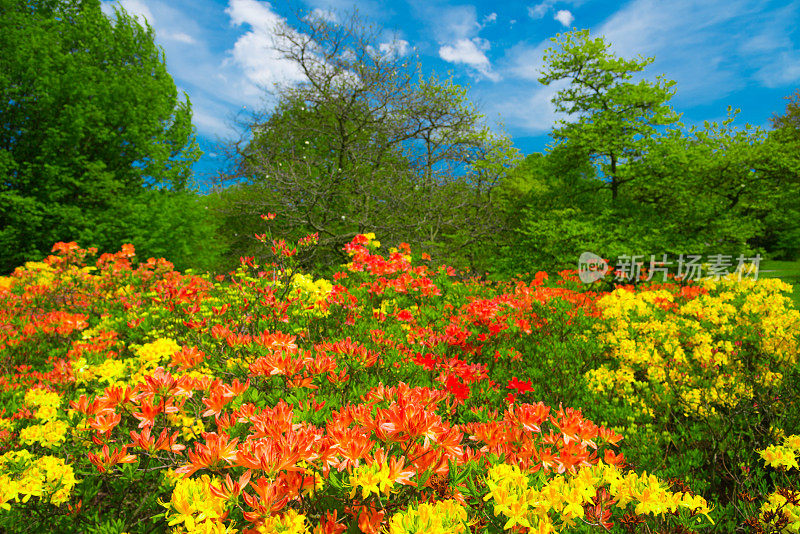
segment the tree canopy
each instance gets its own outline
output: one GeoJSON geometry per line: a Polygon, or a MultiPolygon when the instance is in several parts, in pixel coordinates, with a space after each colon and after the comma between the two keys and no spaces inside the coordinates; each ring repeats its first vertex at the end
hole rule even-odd
{"type": "Polygon", "coordinates": [[[142,229],[137,227],[151,210],[164,208],[147,190],[185,191],[190,183],[192,163],[200,156],[193,134],[189,99],[180,97],[166,66],[163,51],[155,44],[153,31],[119,8],[112,19],[103,14],[99,0],[48,0],[39,2],[0,0],[0,125],[0,271],[7,271],[25,260],[43,256],[56,241],[73,241],[112,250],[142,229]]]}
{"type": "Polygon", "coordinates": [[[602,37],[592,38],[588,30],[560,34],[552,40],[555,46],[547,50],[544,57],[546,67],[538,81],[546,85],[562,80],[568,81],[569,85],[557,93],[553,100],[556,111],[578,119],[573,121],[560,120],[551,133],[557,141],[569,143],[584,152],[597,163],[609,186],[613,200],[617,199],[620,186],[633,178],[620,176],[618,168],[625,163],[642,157],[658,128],[676,123],[679,117],[667,103],[673,97],[675,82],[660,76],[653,82],[645,80],[633,81],[634,76],[653,62],[654,58],[619,58],[610,51],[611,45],[602,37]]]}
{"type": "Polygon", "coordinates": [[[650,255],[727,254],[766,252],[787,258],[797,257],[800,239],[797,229],[798,157],[797,97],[791,98],[785,115],[774,117],[772,133],[749,125],[735,126],[736,110],[729,110],[728,120],[691,128],[680,123],[678,114],[667,104],[674,93],[674,82],[664,79],[632,81],[654,58],[623,59],[610,52],[610,45],[603,37],[592,38],[587,30],[560,34],[546,54],[542,83],[568,82],[553,98],[557,110],[565,115],[550,132],[555,142],[546,153],[529,155],[503,182],[498,191],[503,202],[507,230],[495,266],[507,273],[574,266],[581,252],[590,251],[611,259],[624,256],[650,259],[650,255]]]}

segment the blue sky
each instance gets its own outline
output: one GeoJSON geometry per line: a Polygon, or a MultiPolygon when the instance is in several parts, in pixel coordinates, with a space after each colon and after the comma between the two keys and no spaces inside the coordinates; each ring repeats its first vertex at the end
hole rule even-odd
{"type": "Polygon", "coordinates": [[[297,8],[341,17],[354,7],[364,16],[385,29],[385,43],[391,42],[393,33],[404,52],[418,54],[425,70],[445,75],[450,72],[456,82],[470,87],[469,95],[492,124],[503,127],[523,154],[544,150],[555,116],[550,101],[557,87],[544,87],[536,81],[550,37],[574,27],[605,36],[617,54],[630,58],[640,54],[656,58],[643,74],[650,80],[661,74],[677,82],[677,92],[671,103],[687,125],[724,120],[728,106],[742,109],[737,123],[768,127],[770,115],[783,112],[786,97],[800,86],[800,1],[738,0],[630,0],[622,3],[604,0],[462,1],[426,0],[306,0],[269,2],[254,0],[115,0],[104,5],[120,4],[130,12],[147,19],[156,32],[156,40],[165,50],[168,67],[179,89],[187,93],[192,103],[198,139],[205,154],[195,168],[201,183],[225,164],[217,143],[237,135],[233,120],[238,114],[266,106],[264,87],[298,76],[292,66],[277,58],[269,49],[271,27],[284,18],[291,21],[297,8]]]}

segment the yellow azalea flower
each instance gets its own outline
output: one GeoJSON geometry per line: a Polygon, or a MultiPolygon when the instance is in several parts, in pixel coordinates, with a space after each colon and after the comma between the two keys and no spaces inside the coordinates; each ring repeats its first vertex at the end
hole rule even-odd
{"type": "Polygon", "coordinates": [[[178,480],[172,493],[170,501],[166,503],[161,503],[167,510],[167,518],[169,526],[180,525],[189,532],[195,532],[199,528],[206,528],[202,523],[211,523],[210,527],[216,528],[213,523],[219,523],[225,513],[225,500],[212,494],[209,488],[212,482],[220,485],[206,474],[197,479],[185,478],[178,480]]]}
{"type": "Polygon", "coordinates": [[[376,495],[381,493],[388,494],[394,482],[389,476],[390,473],[388,465],[384,465],[380,468],[376,462],[370,465],[363,464],[355,468],[349,479],[349,485],[351,486],[350,499],[355,496],[360,486],[361,490],[361,498],[366,499],[370,494],[375,493],[376,495]]]}
{"type": "Polygon", "coordinates": [[[181,350],[181,347],[174,340],[167,338],[159,338],[152,342],[136,348],[134,351],[142,365],[149,367],[156,367],[163,364],[166,364],[172,355],[181,350]]]}
{"type": "Polygon", "coordinates": [[[395,514],[389,524],[389,534],[464,534],[468,532],[467,523],[468,516],[466,511],[460,504],[453,500],[445,500],[432,503],[422,503],[417,507],[411,506],[406,511],[395,514]]]}
{"type": "Polygon", "coordinates": [[[72,467],[62,459],[51,456],[45,456],[37,458],[24,448],[0,456],[0,508],[8,509],[10,500],[26,502],[32,497],[36,497],[58,505],[65,503],[69,498],[71,492],[77,482],[72,467]]]}
{"type": "Polygon", "coordinates": [[[61,444],[65,439],[66,432],[69,426],[66,422],[58,420],[51,420],[42,424],[29,426],[20,431],[19,438],[22,443],[28,445],[39,443],[44,447],[51,448],[61,444]]]}
{"type": "MultiPolygon", "coordinates": [[[[779,510],[785,514],[788,521],[781,531],[783,533],[791,533],[795,534],[800,532],[800,506],[794,505],[789,502],[784,495],[782,495],[776,491],[768,496],[767,501],[763,503],[760,509],[761,513],[759,518],[764,526],[770,525],[765,520],[769,513],[779,510]]],[[[799,492],[794,492],[796,496],[800,497],[799,492]]]]}
{"type": "Polygon", "coordinates": [[[796,456],[796,452],[794,448],[777,445],[772,445],[759,453],[767,465],[777,468],[789,469],[793,468],[797,469],[799,468],[796,456]]]}
{"type": "Polygon", "coordinates": [[[800,454],[800,435],[791,435],[784,438],[784,446],[791,448],[796,454],[800,454]]]}
{"type": "Polygon", "coordinates": [[[35,415],[38,419],[47,420],[55,418],[62,401],[61,396],[57,393],[43,389],[42,388],[28,390],[24,398],[26,404],[38,408],[35,415]]]}
{"type": "Polygon", "coordinates": [[[310,532],[307,525],[306,516],[291,509],[281,516],[272,516],[268,518],[254,530],[260,534],[307,534],[310,532]]]}

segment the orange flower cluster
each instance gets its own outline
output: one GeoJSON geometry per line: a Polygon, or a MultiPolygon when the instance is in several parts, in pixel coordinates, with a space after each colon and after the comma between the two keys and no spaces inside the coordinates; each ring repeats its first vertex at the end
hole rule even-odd
{"type": "MultiPolygon", "coordinates": [[[[126,245],[118,254],[104,254],[90,268],[85,264],[92,251],[60,243],[45,263],[17,271],[0,292],[0,398],[10,405],[10,420],[0,418],[0,447],[20,449],[19,431],[36,424],[36,408],[23,400],[25,390],[35,386],[63,398],[68,409],[50,409],[72,428],[63,449],[76,471],[117,489],[141,484],[141,502],[119,517],[152,517],[160,505],[168,525],[189,531],[222,532],[235,526],[249,532],[341,532],[351,528],[374,534],[387,528],[393,516],[414,508],[416,515],[428,513],[418,503],[454,501],[441,509],[469,508],[471,520],[487,516],[482,474],[500,461],[543,476],[574,475],[601,462],[623,468],[624,456],[616,451],[619,435],[584,418],[581,410],[517,401],[517,396],[534,395],[536,385],[497,366],[501,356],[520,361],[514,343],[548,329],[547,306],[568,303],[570,318],[597,316],[596,295],[562,287],[545,287],[546,275],[493,288],[477,283],[454,283],[452,269],[415,265],[407,244],[383,257],[374,239],[359,235],[345,248],[352,259],[327,290],[308,298],[292,280],[298,275],[289,264],[259,265],[254,258],[245,258],[241,269],[218,279],[175,272],[167,261],[153,259],[136,264],[134,248],[126,245]]],[[[281,262],[292,262],[296,251],[279,240],[271,241],[281,262]]],[[[87,490],[66,504],[85,507],[104,505],[87,490]]],[[[587,517],[610,521],[608,510],[591,508],[593,493],[586,500],[587,517]]],[[[301,244],[313,246],[313,235],[301,244]]],[[[126,530],[138,528],[131,519],[126,530]]]]}

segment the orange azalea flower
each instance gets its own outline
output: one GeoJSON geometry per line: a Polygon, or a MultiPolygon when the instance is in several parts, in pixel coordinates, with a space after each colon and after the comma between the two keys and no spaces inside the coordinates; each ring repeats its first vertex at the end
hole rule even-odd
{"type": "Polygon", "coordinates": [[[214,496],[227,500],[234,499],[249,485],[252,471],[248,470],[235,482],[233,481],[229,474],[226,474],[224,485],[219,488],[212,484],[210,485],[209,489],[214,496]]]}
{"type": "Polygon", "coordinates": [[[133,442],[129,445],[136,445],[148,452],[153,452],[157,450],[162,450],[177,453],[185,449],[185,446],[177,443],[178,432],[177,431],[170,435],[167,428],[163,429],[157,441],[152,438],[151,433],[151,426],[145,426],[141,434],[131,431],[130,435],[133,442]]]}
{"type": "Polygon", "coordinates": [[[127,387],[119,387],[113,386],[105,389],[104,394],[96,399],[101,409],[109,409],[114,410],[117,406],[127,404],[133,402],[133,390],[127,387]]]}
{"type": "Polygon", "coordinates": [[[203,397],[202,402],[207,408],[202,414],[202,417],[206,417],[212,415],[219,415],[227,403],[231,401],[235,396],[234,392],[227,387],[218,382],[208,397],[203,397]]]}
{"type": "Polygon", "coordinates": [[[155,406],[151,404],[150,400],[144,399],[140,405],[140,411],[133,413],[133,416],[140,421],[138,428],[141,428],[154,425],[155,417],[163,411],[161,402],[155,406]]]}
{"type": "Polygon", "coordinates": [[[94,415],[104,409],[100,405],[98,399],[96,399],[90,403],[86,395],[82,393],[78,400],[79,401],[70,401],[70,407],[75,410],[81,413],[88,415],[94,415]]]}
{"type": "Polygon", "coordinates": [[[99,433],[109,435],[111,431],[121,422],[121,415],[111,410],[105,410],[97,415],[89,421],[89,425],[99,433]]]}
{"type": "Polygon", "coordinates": [[[600,438],[604,440],[608,443],[614,445],[615,445],[624,438],[622,435],[618,434],[613,430],[605,427],[599,427],[599,434],[600,438]]]}
{"type": "Polygon", "coordinates": [[[121,247],[121,251],[118,253],[120,256],[127,257],[131,257],[135,256],[135,247],[131,244],[123,244],[121,247]]]}
{"type": "Polygon", "coordinates": [[[219,471],[224,468],[230,468],[237,459],[237,448],[238,439],[234,439],[229,442],[229,435],[210,432],[201,434],[206,441],[206,445],[199,442],[194,442],[194,452],[188,452],[190,463],[176,469],[176,473],[182,473],[190,476],[200,469],[207,468],[212,471],[219,471]]]}
{"type": "Polygon", "coordinates": [[[362,533],[369,534],[377,534],[381,532],[380,528],[385,514],[384,510],[379,511],[375,509],[374,505],[370,505],[369,509],[365,506],[360,507],[360,512],[358,516],[358,526],[362,533]]]}
{"type": "Polygon", "coordinates": [[[620,468],[625,468],[626,464],[624,456],[622,453],[618,454],[614,453],[614,451],[606,449],[604,455],[604,460],[607,464],[616,466],[620,468]]]}
{"type": "Polygon", "coordinates": [[[533,390],[532,383],[531,381],[523,381],[519,380],[515,375],[509,382],[507,387],[511,389],[516,389],[519,394],[522,394],[533,390]]]}
{"type": "Polygon", "coordinates": [[[52,248],[51,252],[55,252],[66,255],[73,251],[78,250],[79,248],[76,242],[57,242],[52,248]]]}
{"type": "Polygon", "coordinates": [[[326,512],[324,517],[320,522],[318,527],[314,529],[314,534],[341,534],[347,530],[347,526],[340,523],[337,517],[338,513],[335,509],[332,514],[329,510],[326,512]]]}
{"type": "Polygon", "coordinates": [[[110,454],[108,445],[104,445],[102,449],[102,456],[94,453],[88,453],[88,458],[97,468],[102,473],[106,472],[111,467],[119,463],[132,463],[136,461],[136,456],[132,454],[127,454],[127,446],[123,446],[121,450],[115,448],[113,453],[110,454]]]}
{"type": "Polygon", "coordinates": [[[139,385],[140,392],[137,396],[137,399],[150,399],[157,394],[163,397],[169,397],[175,394],[179,393],[178,381],[168,372],[162,367],[157,367],[151,374],[145,377],[145,382],[139,385]]]}
{"type": "Polygon", "coordinates": [[[256,495],[251,495],[245,491],[242,492],[242,496],[245,502],[255,512],[244,512],[244,519],[253,523],[257,523],[260,519],[280,510],[285,507],[289,500],[289,498],[282,489],[282,485],[277,481],[264,477],[260,477],[255,483],[251,483],[251,487],[256,495]]]}
{"type": "Polygon", "coordinates": [[[181,351],[172,355],[170,366],[177,366],[181,369],[189,369],[204,361],[206,357],[205,353],[201,351],[195,346],[190,347],[184,346],[181,351]]]}

